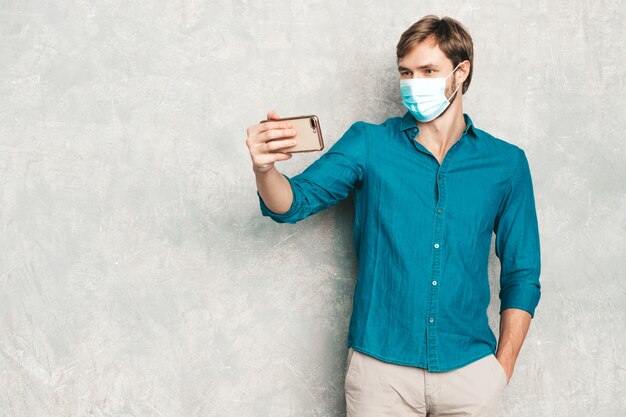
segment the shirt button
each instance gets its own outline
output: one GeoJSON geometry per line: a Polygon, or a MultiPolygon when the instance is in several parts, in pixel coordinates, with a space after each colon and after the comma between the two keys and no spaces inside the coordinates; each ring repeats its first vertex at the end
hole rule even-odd
{"type": "Polygon", "coordinates": [[[434,318],[432,317],[430,317],[429,320],[429,322],[432,322],[430,323],[434,322],[434,318]]]}
{"type": "Polygon", "coordinates": [[[441,208],[437,210],[437,213],[441,214],[443,210],[441,208]]]}
{"type": "Polygon", "coordinates": [[[437,243],[435,243],[434,246],[435,248],[439,248],[439,244],[437,243]]]}
{"type": "Polygon", "coordinates": [[[442,179],[443,177],[442,173],[441,175],[440,173],[438,176],[439,179],[442,179]]]}
{"type": "Polygon", "coordinates": [[[433,286],[437,285],[437,281],[435,280],[433,280],[432,283],[433,286]]]}

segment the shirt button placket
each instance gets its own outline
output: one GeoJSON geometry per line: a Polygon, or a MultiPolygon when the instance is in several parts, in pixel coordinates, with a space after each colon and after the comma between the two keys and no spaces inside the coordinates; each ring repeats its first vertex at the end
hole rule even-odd
{"type": "Polygon", "coordinates": [[[442,246],[443,230],[443,213],[445,205],[445,188],[444,177],[445,165],[440,165],[436,178],[438,193],[438,198],[436,202],[436,212],[434,216],[433,245],[433,250],[432,279],[430,291],[428,314],[427,340],[428,368],[436,370],[439,368],[437,349],[437,322],[436,317],[438,305],[438,282],[440,278],[440,262],[442,246]]]}

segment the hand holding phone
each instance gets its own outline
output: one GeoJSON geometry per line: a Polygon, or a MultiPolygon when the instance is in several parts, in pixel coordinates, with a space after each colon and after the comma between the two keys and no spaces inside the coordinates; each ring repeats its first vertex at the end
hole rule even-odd
{"type": "Polygon", "coordinates": [[[267,116],[268,120],[263,123],[259,123],[252,125],[247,128],[247,133],[246,144],[248,148],[253,165],[253,171],[256,173],[262,173],[270,171],[274,166],[275,162],[290,159],[293,154],[282,152],[273,152],[277,149],[297,144],[293,138],[297,133],[289,121],[278,121],[281,117],[274,111],[268,111],[267,116]]]}
{"type": "Polygon", "coordinates": [[[301,116],[298,116],[260,121],[260,123],[266,123],[272,121],[288,121],[296,131],[296,135],[292,139],[297,140],[295,145],[280,148],[270,151],[270,153],[278,152],[285,153],[310,152],[323,150],[324,146],[323,138],[318,117],[314,115],[305,115],[301,116]]]}

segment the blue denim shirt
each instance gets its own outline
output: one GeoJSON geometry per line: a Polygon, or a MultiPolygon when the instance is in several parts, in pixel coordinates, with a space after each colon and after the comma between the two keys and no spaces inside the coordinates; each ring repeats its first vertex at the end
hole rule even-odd
{"type": "Polygon", "coordinates": [[[279,223],[294,223],[331,206],[354,192],[355,209],[353,237],[358,264],[358,277],[355,289],[347,343],[352,348],[386,362],[425,368],[434,373],[455,369],[495,352],[496,338],[488,323],[487,309],[490,302],[488,263],[492,232],[496,233],[495,252],[501,263],[500,286],[500,310],[515,308],[528,311],[532,318],[540,297],[540,244],[532,181],[528,160],[523,150],[476,127],[465,113],[466,130],[447,152],[441,165],[428,149],[414,139],[420,133],[415,120],[408,110],[403,117],[393,117],[380,124],[359,121],[352,124],[339,140],[300,174],[287,178],[292,188],[293,201],[289,210],[281,215],[270,211],[257,192],[262,214],[279,223]]]}

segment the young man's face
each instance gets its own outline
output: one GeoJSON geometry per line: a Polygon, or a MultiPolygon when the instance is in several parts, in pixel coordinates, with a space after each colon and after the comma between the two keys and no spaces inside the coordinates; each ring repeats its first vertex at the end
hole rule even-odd
{"type": "MultiPolygon", "coordinates": [[[[418,44],[398,62],[398,68],[399,74],[401,79],[419,78],[443,78],[448,76],[454,68],[452,62],[439,47],[433,38],[428,38],[418,44]]],[[[450,97],[459,84],[456,81],[456,75],[462,67],[458,67],[456,72],[446,80],[446,97],[450,97]]],[[[460,86],[454,98],[462,92],[460,86]]]]}

